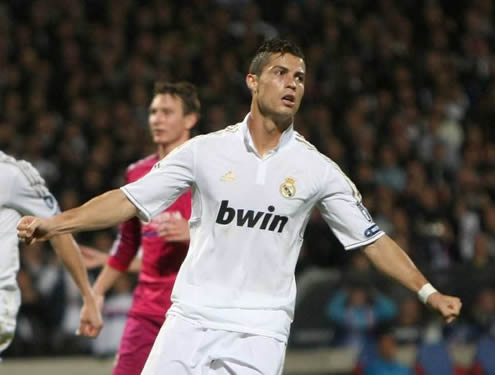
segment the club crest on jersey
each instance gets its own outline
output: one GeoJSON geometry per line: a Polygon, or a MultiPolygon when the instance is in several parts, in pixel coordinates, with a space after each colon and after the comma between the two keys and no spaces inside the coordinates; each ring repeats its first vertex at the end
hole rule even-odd
{"type": "Polygon", "coordinates": [[[291,177],[287,177],[284,181],[280,186],[280,192],[282,196],[289,199],[294,197],[296,192],[295,179],[291,177]]]}
{"type": "Polygon", "coordinates": [[[53,197],[49,195],[45,196],[44,195],[43,199],[46,205],[49,209],[53,209],[55,206],[55,201],[53,197]]]}

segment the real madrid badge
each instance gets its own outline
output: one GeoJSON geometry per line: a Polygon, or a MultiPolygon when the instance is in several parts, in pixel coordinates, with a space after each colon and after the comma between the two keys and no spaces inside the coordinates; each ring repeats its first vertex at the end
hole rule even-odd
{"type": "Polygon", "coordinates": [[[289,177],[284,180],[284,181],[280,186],[280,192],[282,196],[289,199],[294,197],[296,192],[295,182],[295,178],[289,177]]]}

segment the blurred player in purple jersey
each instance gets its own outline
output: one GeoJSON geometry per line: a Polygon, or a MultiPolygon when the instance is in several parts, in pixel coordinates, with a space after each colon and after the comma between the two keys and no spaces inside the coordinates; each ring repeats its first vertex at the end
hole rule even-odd
{"type": "MultiPolygon", "coordinates": [[[[104,256],[106,263],[92,288],[102,307],[105,293],[122,273],[126,272],[140,249],[143,249],[137,287],[134,292],[134,297],[118,353],[118,357],[113,371],[114,375],[136,375],[140,374],[155,339],[165,319],[165,315],[171,304],[170,297],[177,273],[186,254],[189,243],[189,233],[188,220],[191,214],[191,192],[188,190],[182,195],[167,209],[147,224],[136,217],[122,223],[119,229],[119,234],[108,257],[104,256]]],[[[129,166],[125,176],[125,182],[129,183],[137,180],[143,176],[160,160],[191,137],[189,132],[196,124],[199,118],[200,104],[195,86],[186,82],[173,83],[157,82],[149,109],[149,125],[153,140],[158,147],[157,152],[144,158],[129,166]]],[[[89,260],[102,257],[89,248],[84,248],[84,254],[89,260]]]]}

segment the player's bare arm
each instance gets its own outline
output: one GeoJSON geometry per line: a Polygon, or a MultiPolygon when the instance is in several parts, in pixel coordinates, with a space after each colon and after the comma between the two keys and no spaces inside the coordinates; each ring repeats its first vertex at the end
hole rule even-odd
{"type": "Polygon", "coordinates": [[[97,336],[102,329],[103,323],[100,311],[97,306],[97,302],[90,286],[89,282],[78,245],[70,234],[63,234],[58,236],[52,237],[50,241],[56,253],[60,258],[65,266],[69,271],[72,277],[79,289],[82,295],[84,304],[81,311],[79,333],[86,336],[93,337],[97,336]]]}
{"type": "MultiPolygon", "coordinates": [[[[389,237],[384,235],[372,244],[365,247],[364,252],[375,266],[382,272],[398,281],[412,291],[417,293],[424,290],[424,286],[430,286],[427,280],[417,268],[406,253],[389,237]]],[[[426,303],[432,308],[440,313],[443,317],[445,321],[449,323],[456,319],[460,312],[462,304],[459,298],[442,294],[432,288],[426,299],[426,303]]]]}
{"type": "Polygon", "coordinates": [[[45,241],[56,235],[75,232],[101,229],[113,226],[136,215],[138,209],[132,204],[121,190],[115,189],[98,196],[79,207],[64,212],[51,218],[46,219],[30,216],[23,217],[19,222],[17,227],[18,233],[18,237],[23,241],[29,244],[38,241],[45,241]]]}

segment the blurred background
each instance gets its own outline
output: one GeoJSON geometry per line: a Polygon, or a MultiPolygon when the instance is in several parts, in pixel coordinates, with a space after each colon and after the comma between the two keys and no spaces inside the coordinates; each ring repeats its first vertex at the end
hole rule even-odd
{"type": "MultiPolygon", "coordinates": [[[[495,52],[494,1],[338,0],[193,0],[187,1],[9,0],[0,4],[0,150],[31,162],[39,170],[64,210],[77,206],[96,195],[121,185],[127,165],[154,151],[147,129],[147,111],[154,80],[188,80],[199,86],[203,114],[196,134],[211,132],[242,120],[249,108],[250,95],[243,82],[250,60],[263,39],[278,36],[291,39],[302,45],[307,61],[306,95],[296,120],[296,129],[344,169],[360,190],[365,204],[381,228],[394,237],[438,289],[463,298],[463,315],[453,324],[445,326],[419,303],[415,295],[376,274],[359,250],[345,252],[316,211],[310,220],[297,269],[298,298],[286,365],[286,374],[364,374],[372,357],[396,360],[415,374],[495,374],[495,52]]],[[[75,287],[47,244],[21,248],[22,266],[19,277],[23,298],[15,341],[6,353],[0,373],[23,374],[36,367],[39,373],[65,373],[61,366],[67,365],[73,375],[81,368],[94,374],[108,374],[131,301],[134,275],[122,278],[106,301],[104,330],[97,341],[75,337],[81,302],[75,287]]],[[[116,230],[78,234],[77,241],[108,252],[116,230]]]]}

